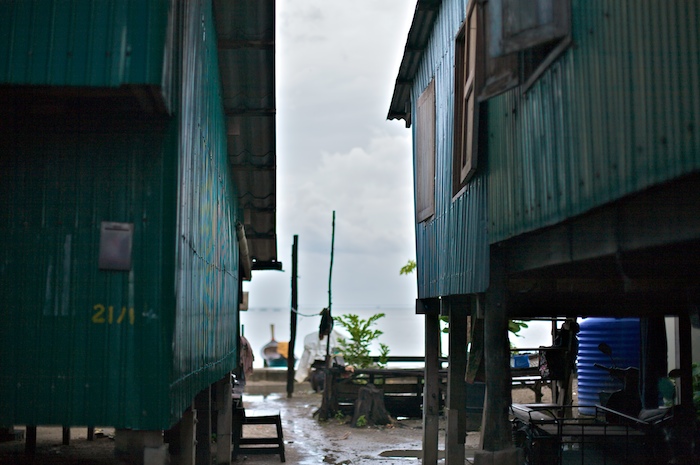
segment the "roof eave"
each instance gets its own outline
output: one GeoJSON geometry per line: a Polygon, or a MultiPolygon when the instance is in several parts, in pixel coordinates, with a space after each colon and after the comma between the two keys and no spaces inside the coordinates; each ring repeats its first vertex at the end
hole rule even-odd
{"type": "Polygon", "coordinates": [[[232,179],[236,187],[241,214],[253,269],[281,269],[281,263],[277,261],[276,217],[276,131],[275,86],[275,0],[214,0],[214,10],[224,111],[226,120],[227,150],[232,179]]]}
{"type": "Polygon", "coordinates": [[[412,23],[410,27],[402,61],[400,65],[388,114],[386,119],[404,119],[408,128],[411,124],[411,117],[410,113],[411,103],[411,87],[424,52],[428,44],[435,21],[439,12],[442,0],[418,0],[412,23]]]}

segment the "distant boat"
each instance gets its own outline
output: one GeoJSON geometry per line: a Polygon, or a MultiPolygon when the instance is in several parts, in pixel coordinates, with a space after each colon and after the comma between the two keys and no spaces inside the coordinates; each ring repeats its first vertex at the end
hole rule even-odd
{"type": "Polygon", "coordinates": [[[261,348],[261,353],[265,367],[287,367],[287,358],[282,355],[278,350],[280,344],[276,341],[274,333],[274,324],[270,324],[271,340],[261,348]]]}

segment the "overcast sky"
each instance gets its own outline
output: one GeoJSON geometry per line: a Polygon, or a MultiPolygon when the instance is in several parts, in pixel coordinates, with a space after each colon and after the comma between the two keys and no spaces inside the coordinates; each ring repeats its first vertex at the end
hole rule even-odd
{"type": "Polygon", "coordinates": [[[415,8],[416,0],[284,0],[277,2],[277,61],[276,65],[277,103],[277,213],[278,259],[284,263],[284,272],[257,271],[243,289],[250,292],[250,307],[289,307],[291,291],[291,247],[294,235],[299,234],[299,308],[319,310],[327,306],[332,224],[332,211],[336,211],[335,253],[332,280],[332,308],[373,307],[412,307],[416,297],[415,276],[399,276],[400,267],[415,256],[411,136],[403,121],[386,121],[395,81],[415,8]]]}

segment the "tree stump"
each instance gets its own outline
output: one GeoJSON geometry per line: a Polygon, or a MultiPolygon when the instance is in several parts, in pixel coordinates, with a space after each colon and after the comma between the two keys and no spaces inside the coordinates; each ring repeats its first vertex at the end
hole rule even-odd
{"type": "Polygon", "coordinates": [[[359,389],[358,397],[354,405],[354,413],[352,421],[352,426],[362,426],[362,422],[366,426],[384,425],[391,424],[393,420],[385,407],[383,395],[383,391],[379,389],[373,384],[369,384],[359,389]],[[361,425],[358,425],[358,421],[364,416],[364,422],[360,421],[361,425]]]}

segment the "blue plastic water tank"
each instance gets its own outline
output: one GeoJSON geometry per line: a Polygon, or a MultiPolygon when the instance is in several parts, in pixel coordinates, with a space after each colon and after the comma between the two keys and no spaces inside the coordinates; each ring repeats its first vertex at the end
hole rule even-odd
{"type": "Polygon", "coordinates": [[[639,367],[640,336],[639,331],[640,326],[639,319],[633,318],[616,319],[612,318],[586,318],[581,321],[579,335],[579,348],[577,361],[578,381],[578,404],[585,407],[580,407],[580,413],[587,415],[594,415],[595,411],[592,406],[599,403],[599,391],[613,391],[622,388],[622,381],[615,380],[604,370],[595,367],[594,362],[610,367],[611,361],[608,356],[599,351],[598,346],[601,342],[607,343],[612,349],[612,356],[615,363],[618,367],[639,367]]]}

